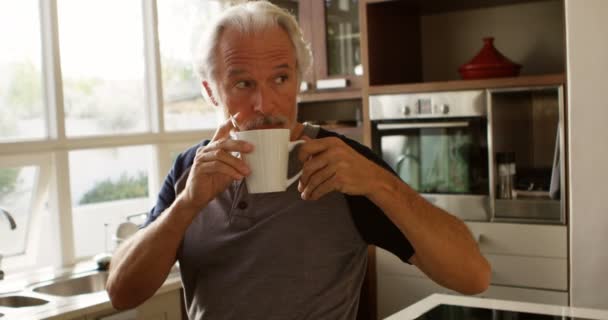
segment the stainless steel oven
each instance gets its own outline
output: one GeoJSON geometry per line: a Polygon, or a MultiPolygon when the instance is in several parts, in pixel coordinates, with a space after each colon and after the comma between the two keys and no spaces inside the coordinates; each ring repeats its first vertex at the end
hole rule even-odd
{"type": "Polygon", "coordinates": [[[465,220],[476,221],[486,221],[490,219],[490,207],[488,145],[488,126],[486,112],[486,90],[481,90],[431,93],[374,95],[370,97],[370,117],[372,125],[372,147],[399,175],[403,180],[434,204],[465,220]]]}

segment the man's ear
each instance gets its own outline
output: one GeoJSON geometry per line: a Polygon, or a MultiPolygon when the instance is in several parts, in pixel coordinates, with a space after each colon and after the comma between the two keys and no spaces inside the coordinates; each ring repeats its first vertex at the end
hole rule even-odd
{"type": "Polygon", "coordinates": [[[202,86],[203,86],[210,100],[215,106],[219,106],[219,104],[216,99],[215,100],[214,94],[209,83],[205,80],[202,81],[202,86]]]}

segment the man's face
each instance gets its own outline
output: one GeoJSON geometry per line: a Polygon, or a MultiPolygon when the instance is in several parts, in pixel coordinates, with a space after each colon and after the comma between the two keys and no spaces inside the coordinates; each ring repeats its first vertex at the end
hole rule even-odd
{"type": "Polygon", "coordinates": [[[216,73],[218,94],[224,105],[226,117],[232,116],[234,122],[239,131],[270,128],[286,128],[293,129],[296,124],[296,115],[297,79],[295,51],[287,33],[279,27],[274,27],[252,34],[241,34],[233,29],[227,28],[222,34],[218,45],[216,73]]]}

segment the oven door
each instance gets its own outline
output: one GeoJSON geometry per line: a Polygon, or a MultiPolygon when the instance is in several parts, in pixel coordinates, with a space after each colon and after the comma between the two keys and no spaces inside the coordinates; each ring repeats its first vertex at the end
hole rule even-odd
{"type": "Polygon", "coordinates": [[[477,221],[489,221],[489,195],[487,125],[485,117],[468,117],[466,118],[441,118],[406,120],[388,120],[372,122],[372,146],[375,152],[380,155],[407,184],[420,193],[429,201],[464,220],[477,221]]]}

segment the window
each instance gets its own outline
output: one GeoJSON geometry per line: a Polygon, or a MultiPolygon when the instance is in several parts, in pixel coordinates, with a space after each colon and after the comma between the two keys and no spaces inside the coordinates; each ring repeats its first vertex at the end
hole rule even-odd
{"type": "MultiPolygon", "coordinates": [[[[50,243],[50,235],[49,230],[40,227],[50,225],[48,211],[46,207],[48,198],[46,192],[49,186],[51,157],[47,154],[25,154],[21,155],[0,157],[0,207],[9,212],[15,223],[15,228],[11,229],[8,219],[4,215],[0,215],[0,253],[9,260],[18,260],[20,267],[34,264],[43,252],[37,249],[40,243],[50,243]],[[39,228],[40,232],[32,232],[35,228],[39,228]]],[[[48,256],[46,260],[51,261],[54,257],[48,256]]]]}
{"type": "Polygon", "coordinates": [[[2,46],[0,53],[0,142],[29,139],[42,138],[47,134],[43,102],[41,55],[41,43],[39,18],[38,1],[34,0],[24,0],[20,1],[0,1],[0,31],[0,42],[2,46]]]}
{"type": "Polygon", "coordinates": [[[149,174],[151,167],[152,150],[150,146],[136,146],[128,147],[72,151],[69,156],[71,193],[73,212],[72,216],[73,220],[76,258],[89,256],[112,249],[111,243],[118,225],[121,221],[125,221],[126,217],[133,214],[146,211],[150,208],[151,202],[148,198],[150,193],[148,185],[149,174]]]}
{"type": "Polygon", "coordinates": [[[4,216],[0,216],[0,250],[3,255],[16,255],[25,251],[26,238],[30,217],[34,188],[36,183],[38,172],[38,168],[34,166],[25,166],[21,167],[8,167],[0,168],[0,207],[10,213],[17,227],[9,232],[9,220],[4,216]]]}
{"type": "Polygon", "coordinates": [[[211,138],[217,124],[215,108],[204,104],[200,96],[200,84],[191,64],[192,51],[208,21],[223,9],[225,1],[167,0],[146,1],[136,0],[65,0],[49,1],[27,0],[0,0],[0,28],[17,31],[0,33],[0,41],[6,45],[0,52],[0,206],[12,213],[18,228],[10,232],[5,218],[0,216],[0,253],[4,255],[3,269],[8,272],[34,267],[62,264],[67,265],[115,247],[115,231],[120,223],[138,218],[154,204],[161,183],[169,171],[176,155],[202,139],[211,138]],[[151,75],[163,75],[157,81],[150,79],[151,75]],[[163,92],[163,102],[155,100],[163,92]],[[183,31],[194,28],[191,34],[183,31]]]}
{"type": "Polygon", "coordinates": [[[145,61],[143,50],[143,29],[141,0],[97,0],[92,1],[70,0],[58,0],[59,33],[66,133],[67,136],[80,136],[140,132],[148,130],[145,111],[144,84],[145,61]]]}
{"type": "Polygon", "coordinates": [[[215,108],[201,98],[201,84],[193,67],[192,58],[198,46],[199,39],[207,24],[221,11],[223,6],[221,2],[216,0],[204,1],[180,0],[158,0],[158,26],[162,72],[163,93],[165,126],[168,130],[188,130],[206,128],[215,128],[218,122],[215,108]]]}

